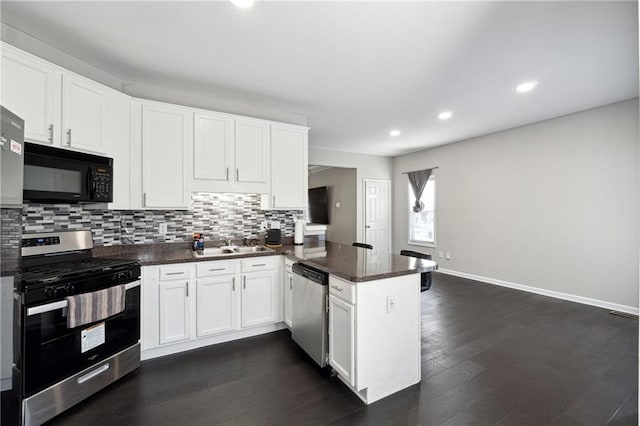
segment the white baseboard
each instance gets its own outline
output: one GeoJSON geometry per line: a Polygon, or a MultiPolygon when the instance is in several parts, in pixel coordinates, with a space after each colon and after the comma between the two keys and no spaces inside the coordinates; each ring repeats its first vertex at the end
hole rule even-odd
{"type": "Polygon", "coordinates": [[[639,309],[635,307],[613,303],[596,299],[549,290],[510,282],[457,271],[440,268],[434,272],[436,272],[469,279],[528,292],[579,303],[627,313],[635,315],[639,315],[639,309]]]}

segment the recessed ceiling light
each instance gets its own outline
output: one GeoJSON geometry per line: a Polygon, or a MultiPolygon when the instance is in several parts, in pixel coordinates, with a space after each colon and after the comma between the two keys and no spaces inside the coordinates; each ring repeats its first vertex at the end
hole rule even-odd
{"type": "Polygon", "coordinates": [[[442,111],[438,116],[439,119],[442,120],[446,120],[451,118],[453,114],[452,113],[451,111],[442,111]]]}
{"type": "Polygon", "coordinates": [[[528,92],[532,90],[538,85],[538,81],[527,81],[517,86],[516,91],[519,93],[523,93],[528,92]]]}
{"type": "Polygon", "coordinates": [[[395,137],[400,135],[401,133],[401,131],[399,130],[393,130],[389,132],[390,136],[395,137]]]}
{"type": "Polygon", "coordinates": [[[254,0],[230,0],[232,4],[239,8],[249,8],[254,5],[254,0]]]}

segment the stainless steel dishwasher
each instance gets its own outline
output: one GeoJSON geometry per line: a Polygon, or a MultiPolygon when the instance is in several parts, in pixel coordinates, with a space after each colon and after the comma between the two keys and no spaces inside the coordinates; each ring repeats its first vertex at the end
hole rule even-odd
{"type": "Polygon", "coordinates": [[[292,300],[292,339],[321,367],[326,367],[328,360],[328,273],[302,263],[296,263],[292,265],[293,277],[292,300]]]}

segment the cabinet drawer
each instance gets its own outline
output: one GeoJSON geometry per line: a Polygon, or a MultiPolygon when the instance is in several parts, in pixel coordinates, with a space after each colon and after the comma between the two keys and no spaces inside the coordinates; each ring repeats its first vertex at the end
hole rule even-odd
{"type": "Polygon", "coordinates": [[[356,295],[354,285],[341,280],[330,277],[329,284],[329,294],[333,296],[337,297],[354,305],[356,301],[355,295],[356,295]]]}
{"type": "Polygon", "coordinates": [[[285,258],[285,270],[290,273],[292,273],[292,267],[294,263],[297,263],[293,260],[285,258]]]}
{"type": "Polygon", "coordinates": [[[177,265],[173,266],[164,266],[160,267],[160,281],[164,281],[173,280],[179,279],[190,278],[192,273],[192,265],[177,265]]]}
{"type": "Polygon", "coordinates": [[[198,263],[196,266],[196,271],[197,277],[203,277],[220,275],[235,274],[238,268],[238,263],[234,261],[222,261],[224,262],[202,263],[198,263]]]}
{"type": "Polygon", "coordinates": [[[242,272],[246,272],[266,270],[275,269],[276,265],[275,264],[276,260],[275,257],[254,257],[256,258],[246,259],[242,261],[242,272]]]}

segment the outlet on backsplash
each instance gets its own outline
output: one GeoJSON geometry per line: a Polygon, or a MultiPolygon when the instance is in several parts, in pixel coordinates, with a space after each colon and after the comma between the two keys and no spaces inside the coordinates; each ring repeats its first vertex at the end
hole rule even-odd
{"type": "Polygon", "coordinates": [[[163,222],[160,222],[158,225],[158,231],[159,235],[163,236],[167,234],[167,223],[163,222]]]}

